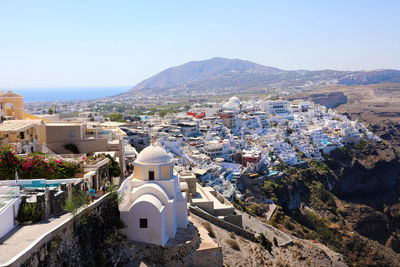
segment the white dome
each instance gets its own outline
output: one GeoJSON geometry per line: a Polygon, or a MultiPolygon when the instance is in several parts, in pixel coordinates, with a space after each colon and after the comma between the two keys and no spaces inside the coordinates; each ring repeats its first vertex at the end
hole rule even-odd
{"type": "Polygon", "coordinates": [[[167,152],[162,148],[157,146],[151,145],[141,151],[135,161],[135,163],[147,165],[162,164],[170,163],[171,159],[167,152]]]}
{"type": "Polygon", "coordinates": [[[240,104],[241,104],[239,99],[235,96],[234,96],[230,98],[228,102],[225,103],[222,107],[223,110],[238,112],[240,109],[240,104]]]}
{"type": "Polygon", "coordinates": [[[240,101],[238,97],[234,96],[230,98],[229,101],[229,102],[234,103],[238,105],[240,105],[241,102],[240,101]]]}
{"type": "Polygon", "coordinates": [[[222,110],[232,111],[237,112],[239,110],[240,106],[237,104],[233,102],[228,102],[224,104],[222,108],[224,109],[222,110]]]}

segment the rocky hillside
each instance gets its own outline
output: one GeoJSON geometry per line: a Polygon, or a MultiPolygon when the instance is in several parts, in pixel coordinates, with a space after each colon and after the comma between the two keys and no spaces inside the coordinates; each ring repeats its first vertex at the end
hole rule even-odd
{"type": "Polygon", "coordinates": [[[400,82],[400,71],[394,70],[362,71],[343,71],[327,70],[313,71],[301,70],[289,71],[265,66],[248,61],[237,59],[217,58],[200,61],[194,61],[178,66],[167,69],[141,82],[135,86],[128,92],[124,95],[145,94],[163,94],[167,95],[200,92],[203,94],[210,93],[214,93],[261,92],[294,88],[301,89],[322,85],[343,84],[347,85],[352,84],[372,84],[386,82],[391,83],[400,82]]]}
{"type": "Polygon", "coordinates": [[[400,266],[400,244],[399,203],[398,196],[399,188],[400,162],[395,150],[386,144],[374,144],[362,143],[355,146],[334,151],[327,157],[325,162],[309,162],[307,167],[301,168],[288,167],[284,170],[285,176],[275,181],[270,180],[265,182],[261,188],[248,188],[247,197],[257,196],[253,203],[245,202],[251,207],[255,205],[262,206],[262,197],[272,198],[280,206],[274,215],[270,223],[288,233],[301,238],[316,240],[343,254],[349,264],[387,266],[400,266]]]}
{"type": "Polygon", "coordinates": [[[138,90],[146,88],[161,88],[184,83],[205,80],[215,76],[221,75],[225,73],[237,71],[237,72],[246,71],[263,72],[272,73],[279,72],[279,70],[275,68],[265,66],[247,61],[236,59],[228,59],[216,57],[208,60],[200,61],[194,61],[178,66],[167,69],[143,81],[135,86],[132,90],[138,90]]]}
{"type": "Polygon", "coordinates": [[[363,84],[375,84],[384,82],[389,83],[396,83],[400,82],[400,71],[396,70],[371,70],[373,71],[368,71],[356,72],[352,74],[345,77],[337,82],[340,84],[352,85],[363,84]]]}
{"type": "Polygon", "coordinates": [[[260,243],[256,243],[252,242],[216,226],[192,214],[193,219],[203,224],[208,226],[209,234],[222,248],[224,266],[272,266],[347,266],[341,254],[335,252],[318,242],[313,242],[294,237],[293,245],[288,247],[279,247],[272,242],[271,246],[268,248],[263,247],[260,243]]]}

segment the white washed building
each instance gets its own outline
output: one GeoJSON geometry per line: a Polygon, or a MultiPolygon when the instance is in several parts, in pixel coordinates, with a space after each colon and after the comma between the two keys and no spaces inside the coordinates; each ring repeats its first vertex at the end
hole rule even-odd
{"type": "Polygon", "coordinates": [[[143,150],[138,156],[134,163],[134,173],[128,178],[124,182],[118,191],[119,195],[123,197],[122,201],[119,207],[121,219],[127,226],[126,234],[129,240],[164,246],[170,238],[174,238],[178,229],[187,227],[188,222],[186,193],[180,192],[180,183],[178,174],[174,172],[171,159],[164,149],[151,145],[143,150]]]}

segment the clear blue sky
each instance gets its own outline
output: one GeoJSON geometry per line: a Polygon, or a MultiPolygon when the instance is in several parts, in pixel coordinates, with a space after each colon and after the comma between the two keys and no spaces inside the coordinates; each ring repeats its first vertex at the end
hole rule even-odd
{"type": "Polygon", "coordinates": [[[225,1],[219,0],[203,1],[82,1],[24,1],[0,0],[0,88],[68,86],[92,86],[133,85],[166,68],[191,61],[217,57],[238,58],[284,69],[329,69],[352,70],[388,68],[400,69],[400,1],[355,1],[351,0],[341,1],[225,1]]]}

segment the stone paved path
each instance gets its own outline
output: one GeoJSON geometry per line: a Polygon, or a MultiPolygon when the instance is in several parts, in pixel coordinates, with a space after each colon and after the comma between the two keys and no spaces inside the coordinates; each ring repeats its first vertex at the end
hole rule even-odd
{"type": "Polygon", "coordinates": [[[29,248],[34,245],[36,240],[40,240],[43,235],[56,228],[64,223],[71,217],[71,213],[67,213],[58,217],[51,218],[50,220],[34,224],[28,225],[18,226],[0,240],[0,266],[4,265],[10,261],[16,256],[23,251],[29,248]]]}
{"type": "MultiPolygon", "coordinates": [[[[56,229],[72,218],[72,213],[67,213],[60,216],[50,218],[49,220],[33,224],[27,225],[20,225],[15,228],[9,233],[7,235],[0,239],[0,266],[7,265],[5,264],[11,263],[10,261],[14,262],[16,256],[23,252],[28,250],[41,240],[47,234],[52,231],[56,229]]],[[[94,202],[87,206],[82,207],[77,213],[79,213],[86,209],[98,204],[109,194],[106,194],[98,199],[94,202]]]]}

